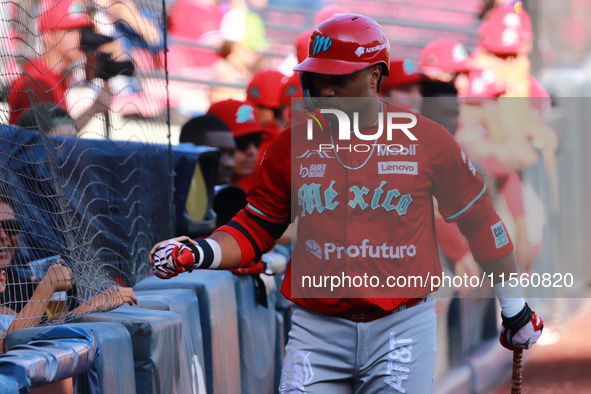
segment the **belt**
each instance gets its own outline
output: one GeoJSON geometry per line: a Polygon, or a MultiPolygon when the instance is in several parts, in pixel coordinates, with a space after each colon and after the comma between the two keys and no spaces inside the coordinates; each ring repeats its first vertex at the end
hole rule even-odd
{"type": "Polygon", "coordinates": [[[419,304],[427,300],[424,296],[423,298],[415,298],[408,301],[400,305],[395,309],[391,311],[386,311],[381,308],[377,307],[373,307],[354,309],[338,314],[332,316],[344,318],[357,323],[365,322],[370,322],[380,318],[400,311],[406,309],[410,308],[419,304]]]}

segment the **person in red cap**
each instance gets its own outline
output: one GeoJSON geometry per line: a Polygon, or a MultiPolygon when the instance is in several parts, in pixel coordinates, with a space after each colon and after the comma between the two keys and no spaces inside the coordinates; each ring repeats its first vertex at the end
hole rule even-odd
{"type": "Polygon", "coordinates": [[[468,53],[464,45],[458,41],[449,39],[438,39],[427,45],[422,51],[420,59],[420,72],[432,80],[444,82],[454,82],[457,77],[470,71],[471,67],[468,53]]]}
{"type": "Polygon", "coordinates": [[[424,80],[424,76],[418,72],[416,65],[410,58],[403,60],[399,60],[391,61],[390,66],[390,75],[382,81],[380,88],[382,97],[392,98],[391,102],[399,104],[403,107],[416,112],[420,111],[422,101],[421,86],[420,82],[424,80]]]}
{"type": "Polygon", "coordinates": [[[247,87],[247,101],[255,105],[258,111],[260,122],[263,127],[270,123],[277,123],[277,117],[276,112],[281,106],[279,86],[285,75],[279,71],[272,69],[264,69],[254,74],[247,87]]]}
{"type": "Polygon", "coordinates": [[[299,72],[295,72],[292,76],[286,77],[282,80],[280,97],[282,112],[282,118],[286,127],[288,127],[292,124],[298,121],[304,120],[305,118],[303,114],[303,93],[301,88],[299,72]]]}
{"type": "Polygon", "coordinates": [[[296,241],[281,292],[297,305],[292,320],[279,389],[280,393],[371,393],[392,391],[414,393],[432,392],[437,345],[435,301],[429,294],[433,289],[416,283],[396,286],[396,278],[442,276],[433,226],[433,196],[437,197],[440,211],[449,222],[458,222],[483,270],[491,275],[502,312],[501,343],[510,350],[530,348],[542,334],[543,322],[527,305],[518,287],[509,288],[499,275],[518,274],[512,244],[501,221],[487,197],[487,188],[467,157],[446,129],[421,115],[401,112],[400,107],[378,99],[381,76],[389,76],[390,48],[386,34],[377,22],[359,14],[338,15],[318,25],[311,35],[307,59],[294,69],[301,72],[302,88],[311,113],[311,121],[297,124],[281,133],[269,147],[247,196],[247,206],[207,239],[174,238],[157,243],[149,254],[154,274],[165,280],[194,269],[230,269],[248,266],[269,250],[291,222],[298,218],[296,241]],[[381,125],[391,117],[411,119],[406,132],[381,133],[381,125]],[[339,112],[354,115],[354,134],[339,125],[339,112]],[[372,144],[369,150],[346,149],[346,143],[372,144]],[[313,121],[324,109],[328,122],[313,121]],[[406,149],[389,151],[388,144],[400,144],[406,149]],[[344,149],[336,149],[334,141],[343,143],[344,149]],[[374,278],[363,284],[363,276],[374,278]],[[324,151],[318,144],[329,145],[324,151]]]}
{"type": "MultiPolygon", "coordinates": [[[[27,59],[23,67],[23,73],[10,86],[7,99],[10,109],[9,123],[16,124],[21,116],[34,104],[43,103],[51,103],[69,111],[66,98],[66,94],[70,85],[69,79],[72,65],[77,61],[83,58],[84,54],[80,48],[81,33],[79,29],[92,26],[92,22],[86,14],[82,3],[76,0],[50,1],[43,2],[44,10],[37,21],[45,52],[37,58],[27,59]]],[[[90,107],[75,118],[76,130],[79,132],[93,116],[107,110],[112,98],[111,94],[107,88],[101,91],[90,107]]]]}
{"type": "MultiPolygon", "coordinates": [[[[539,251],[542,242],[531,244],[525,223],[524,188],[519,176],[515,171],[535,162],[537,155],[528,144],[510,144],[498,139],[490,138],[488,134],[503,136],[504,132],[498,120],[502,118],[496,98],[505,93],[505,84],[490,70],[476,69],[467,57],[467,53],[461,43],[453,40],[437,40],[426,47],[421,56],[421,68],[424,73],[430,75],[433,80],[453,83],[457,90],[461,105],[459,124],[461,125],[455,137],[470,157],[478,163],[484,171],[495,179],[494,185],[506,202],[510,215],[504,218],[517,225],[511,227],[511,232],[516,240],[516,256],[520,267],[525,271],[532,265],[535,257],[539,251]]],[[[444,226],[436,221],[439,230],[446,230],[447,239],[458,239],[456,231],[456,237],[450,237],[454,232],[450,226],[444,226]]],[[[440,242],[444,251],[450,251],[449,243],[440,242]]],[[[438,236],[444,232],[438,230],[438,236]]]]}
{"type": "Polygon", "coordinates": [[[212,104],[206,114],[214,115],[223,121],[231,131],[234,137],[236,145],[236,149],[234,155],[234,168],[231,183],[243,188],[247,192],[250,188],[253,181],[252,176],[256,166],[259,149],[263,138],[264,131],[259,119],[257,111],[254,106],[246,102],[230,99],[212,104]]]}

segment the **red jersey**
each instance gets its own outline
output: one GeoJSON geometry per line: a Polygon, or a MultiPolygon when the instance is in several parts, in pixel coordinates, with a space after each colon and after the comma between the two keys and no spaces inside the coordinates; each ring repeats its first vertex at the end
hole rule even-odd
{"type": "MultiPolygon", "coordinates": [[[[412,141],[398,129],[394,131],[389,141],[384,131],[372,153],[340,151],[319,149],[319,144],[331,144],[330,132],[315,130],[314,141],[306,141],[306,124],[301,123],[281,133],[269,148],[248,196],[247,214],[262,220],[285,224],[298,216],[297,239],[282,288],[282,294],[297,304],[322,313],[335,314],[351,309],[375,306],[390,310],[412,298],[423,296],[431,291],[428,287],[412,286],[403,289],[387,288],[363,289],[363,295],[350,296],[350,289],[343,288],[328,293],[328,289],[303,287],[303,276],[321,277],[345,273],[350,276],[377,275],[383,285],[388,276],[434,276],[442,273],[435,236],[432,197],[437,197],[440,212],[447,221],[455,221],[470,213],[472,206],[486,195],[486,187],[474,167],[448,131],[429,119],[417,115],[418,123],[411,130],[418,141],[412,141]],[[400,144],[405,148],[400,152],[394,144],[400,144]]],[[[406,112],[400,108],[384,103],[384,112],[406,112]]],[[[511,251],[501,248],[491,259],[506,255],[511,251]]],[[[360,130],[364,135],[375,134],[375,127],[360,130]]],[[[350,143],[374,143],[357,139],[353,136],[350,143]]]]}
{"type": "Polygon", "coordinates": [[[42,58],[35,58],[25,64],[23,68],[23,74],[20,76],[11,84],[7,98],[10,110],[9,124],[16,124],[21,116],[31,107],[31,103],[35,104],[40,103],[55,103],[67,111],[68,110],[65,96],[68,86],[67,77],[52,70],[42,58]]]}

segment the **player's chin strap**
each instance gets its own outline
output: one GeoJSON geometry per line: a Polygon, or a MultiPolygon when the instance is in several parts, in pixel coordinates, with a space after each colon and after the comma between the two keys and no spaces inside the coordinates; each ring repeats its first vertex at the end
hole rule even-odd
{"type": "Polygon", "coordinates": [[[300,74],[300,84],[302,88],[304,101],[304,105],[307,110],[313,112],[317,107],[317,99],[313,98],[310,92],[310,88],[311,82],[310,83],[311,73],[303,71],[300,74]]]}

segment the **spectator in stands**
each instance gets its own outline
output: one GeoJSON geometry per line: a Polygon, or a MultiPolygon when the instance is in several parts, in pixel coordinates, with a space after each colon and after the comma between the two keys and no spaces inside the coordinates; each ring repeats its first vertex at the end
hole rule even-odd
{"type": "Polygon", "coordinates": [[[71,137],[75,137],[77,134],[75,122],[70,116],[66,110],[59,106],[51,103],[40,103],[35,105],[19,118],[17,125],[23,128],[36,130],[44,132],[48,135],[71,137]]]}
{"type": "Polygon", "coordinates": [[[4,271],[5,288],[3,293],[1,294],[2,304],[19,312],[33,293],[35,286],[29,281],[24,280],[20,274],[23,268],[21,262],[16,261],[15,255],[18,249],[19,245],[21,229],[21,223],[17,218],[13,199],[3,194],[0,194],[0,266],[4,271]]]}
{"type": "Polygon", "coordinates": [[[214,147],[220,151],[220,158],[216,185],[223,185],[231,182],[235,164],[234,157],[236,150],[236,144],[233,134],[226,124],[216,116],[210,114],[206,114],[191,119],[182,126],[179,139],[179,143],[192,143],[196,145],[214,147]]]}
{"type": "MultiPolygon", "coordinates": [[[[37,324],[43,312],[41,312],[39,318],[29,316],[32,311],[44,311],[45,307],[34,306],[48,301],[52,295],[47,293],[51,286],[63,286],[58,283],[51,282],[52,279],[67,278],[70,283],[67,289],[71,288],[71,272],[63,266],[54,265],[43,278],[28,277],[28,282],[23,282],[23,277],[18,273],[25,268],[13,260],[19,247],[19,237],[22,226],[16,215],[13,199],[0,193],[0,292],[2,299],[0,306],[0,335],[4,332],[1,327],[7,328],[6,318],[12,322],[11,318],[2,317],[2,315],[21,316],[24,320],[12,330],[24,328],[22,324],[31,327],[37,324]],[[40,297],[46,297],[48,300],[40,300],[40,297]],[[29,311],[24,311],[30,303],[29,311]],[[62,276],[55,275],[62,271],[62,276]],[[63,274],[67,270],[67,275],[63,274]]],[[[120,291],[125,303],[131,297],[135,298],[131,289],[125,288],[118,290],[112,287],[102,296],[112,300],[113,291],[120,291]]],[[[93,300],[86,302],[96,306],[106,305],[104,298],[94,298],[93,300]]],[[[76,309],[76,313],[82,313],[90,311],[86,304],[76,309]]],[[[53,291],[65,291],[56,289],[53,291]]]]}
{"type": "Polygon", "coordinates": [[[524,188],[517,171],[537,160],[536,154],[529,146],[521,144],[511,144],[492,138],[489,133],[503,134],[503,131],[497,131],[500,126],[499,121],[504,115],[500,109],[498,97],[505,92],[505,87],[491,70],[476,69],[474,59],[468,59],[464,46],[455,40],[436,40],[425,48],[421,56],[421,71],[435,80],[454,84],[460,97],[460,113],[456,138],[469,157],[479,166],[482,174],[486,173],[495,178],[494,187],[504,199],[497,201],[497,205],[504,201],[510,214],[504,214],[504,209],[500,210],[503,219],[509,224],[508,228],[516,244],[515,253],[522,272],[528,271],[541,247],[541,239],[534,245],[528,232],[524,202],[524,188]]]}
{"type": "Polygon", "coordinates": [[[258,113],[261,125],[267,129],[272,130],[272,134],[277,134],[284,126],[280,111],[281,105],[281,93],[280,86],[285,75],[279,71],[272,69],[265,69],[255,73],[248,85],[246,93],[248,102],[256,106],[258,113]]]}
{"type": "Polygon", "coordinates": [[[244,89],[258,68],[261,60],[260,52],[266,48],[268,44],[265,38],[265,30],[262,20],[259,15],[242,6],[228,11],[224,16],[221,22],[221,32],[223,39],[219,53],[222,58],[213,65],[213,80],[234,86],[213,85],[210,89],[210,101],[213,103],[227,99],[233,99],[244,100],[246,97],[244,89]]]}
{"type": "Polygon", "coordinates": [[[231,183],[239,186],[246,191],[250,188],[253,174],[257,165],[257,157],[262,140],[265,132],[260,123],[256,109],[251,105],[243,101],[228,99],[211,105],[207,113],[216,116],[224,122],[233,133],[236,144],[236,150],[234,154],[234,158],[235,164],[231,183]]]}
{"type": "Polygon", "coordinates": [[[390,62],[390,75],[382,80],[380,87],[381,92],[381,96],[390,98],[389,102],[395,103],[416,112],[420,110],[422,101],[421,87],[420,82],[424,79],[423,75],[419,73],[415,63],[409,59],[403,60],[395,60],[390,62]]]}
{"type": "MultiPolygon", "coordinates": [[[[64,264],[54,264],[48,268],[47,273],[37,286],[33,294],[23,309],[18,313],[11,309],[0,305],[0,351],[2,348],[2,343],[5,335],[18,330],[36,326],[41,321],[54,293],[71,289],[74,283],[71,272],[64,264]]],[[[99,295],[85,302],[69,313],[76,315],[101,310],[111,310],[125,303],[133,305],[138,303],[132,288],[114,285],[99,295]]],[[[3,268],[0,268],[0,292],[4,291],[6,280],[6,275],[3,268]]]]}
{"type": "MultiPolygon", "coordinates": [[[[83,5],[76,0],[66,0],[62,1],[48,1],[45,5],[44,12],[37,20],[45,51],[38,58],[26,59],[23,69],[23,74],[12,83],[8,93],[7,100],[11,111],[9,119],[10,124],[16,124],[21,116],[34,104],[42,102],[48,102],[61,106],[64,110],[69,111],[66,98],[66,93],[70,86],[69,78],[73,65],[84,58],[84,54],[80,48],[80,41],[81,37],[80,28],[92,26],[92,22],[84,12],[83,5]]],[[[101,91],[88,109],[78,116],[73,116],[76,123],[76,128],[79,132],[93,116],[107,110],[112,98],[108,87],[101,91]]]]}
{"type": "MultiPolygon", "coordinates": [[[[142,6],[131,0],[93,0],[93,12],[96,28],[99,33],[114,38],[114,42],[104,45],[104,51],[109,53],[113,59],[118,61],[133,60],[136,67],[145,71],[150,71],[155,68],[161,68],[164,54],[164,28],[155,9],[142,6]]],[[[119,76],[111,81],[111,88],[117,93],[112,104],[112,110],[123,115],[132,115],[139,114],[145,117],[154,117],[159,115],[165,106],[165,88],[157,89],[160,85],[158,80],[148,79],[143,80],[146,91],[142,86],[137,76],[119,76]]]]}

